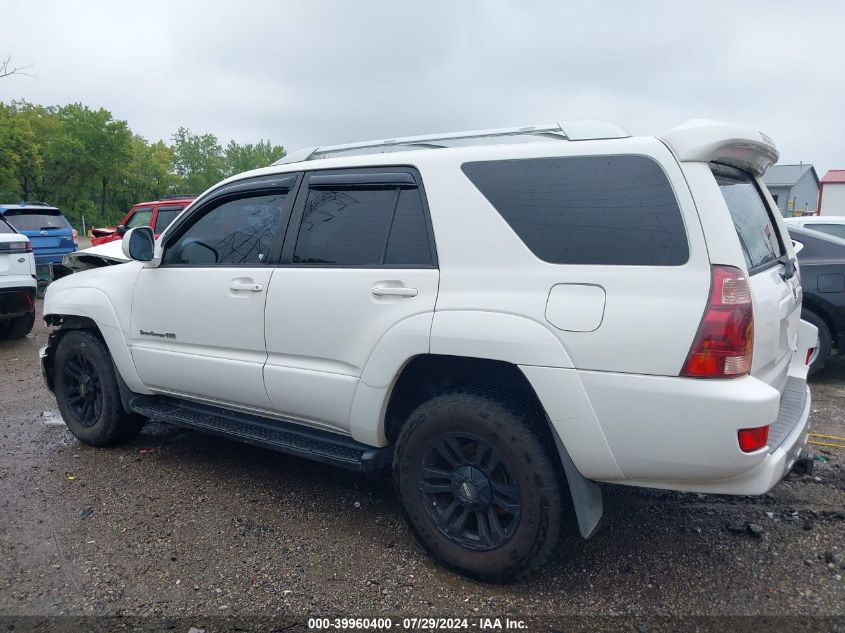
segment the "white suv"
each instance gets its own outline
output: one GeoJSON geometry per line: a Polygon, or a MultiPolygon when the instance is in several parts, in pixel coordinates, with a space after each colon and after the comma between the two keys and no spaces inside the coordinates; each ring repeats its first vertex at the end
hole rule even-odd
{"type": "Polygon", "coordinates": [[[420,137],[305,150],[264,168],[228,179],[198,197],[155,242],[150,228],[131,229],[121,244],[131,263],[90,270],[59,280],[48,288],[43,314],[54,329],[42,356],[45,378],[71,431],[86,444],[109,445],[136,432],[147,417],[362,471],[391,466],[406,517],[425,548],[441,562],[477,578],[502,582],[528,573],[548,556],[556,541],[569,497],[583,537],[592,535],[602,514],[601,482],[711,493],[763,494],[793,469],[809,468],[806,445],[810,404],[806,359],[816,343],[816,329],[800,319],[801,291],[792,245],[760,176],[779,156],[769,138],[745,127],[700,121],[677,127],[661,137],[631,137],[611,124],[580,122],[420,137]]]}
{"type": "Polygon", "coordinates": [[[36,289],[36,265],[29,237],[21,234],[0,216],[0,340],[25,337],[34,326],[36,289]]]}

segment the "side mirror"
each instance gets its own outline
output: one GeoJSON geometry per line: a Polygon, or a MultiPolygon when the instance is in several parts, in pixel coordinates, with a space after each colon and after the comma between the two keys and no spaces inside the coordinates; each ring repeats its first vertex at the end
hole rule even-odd
{"type": "Polygon", "coordinates": [[[121,246],[123,254],[129,259],[144,262],[150,262],[153,258],[155,242],[153,230],[150,226],[134,227],[125,233],[121,246]]]}
{"type": "Polygon", "coordinates": [[[116,233],[119,235],[124,235],[127,231],[127,229],[125,225],[121,224],[116,228],[116,233]]]}

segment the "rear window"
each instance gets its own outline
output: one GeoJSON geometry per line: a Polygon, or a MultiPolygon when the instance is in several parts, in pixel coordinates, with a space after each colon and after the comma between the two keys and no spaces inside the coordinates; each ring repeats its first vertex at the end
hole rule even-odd
{"type": "Polygon", "coordinates": [[[836,237],[845,239],[845,224],[832,224],[806,223],[803,228],[817,231],[831,235],[836,237]]]}
{"type": "Polygon", "coordinates": [[[771,212],[768,208],[753,177],[745,172],[736,168],[719,164],[711,164],[711,169],[729,210],[740,241],[749,271],[766,267],[776,261],[784,252],[771,212]]]}
{"type": "Polygon", "coordinates": [[[64,229],[68,226],[67,222],[59,210],[40,209],[36,210],[32,209],[7,209],[4,216],[9,223],[19,231],[34,231],[54,229],[64,229]]]}
{"type": "Polygon", "coordinates": [[[15,230],[6,222],[2,218],[0,215],[0,234],[14,234],[15,230]]]}
{"type": "Polygon", "coordinates": [[[656,162],[645,156],[621,155],[525,159],[465,163],[462,167],[463,172],[496,209],[531,251],[542,260],[556,264],[671,266],[684,264],[689,256],[687,238],[679,206],[666,175],[656,162]]]}

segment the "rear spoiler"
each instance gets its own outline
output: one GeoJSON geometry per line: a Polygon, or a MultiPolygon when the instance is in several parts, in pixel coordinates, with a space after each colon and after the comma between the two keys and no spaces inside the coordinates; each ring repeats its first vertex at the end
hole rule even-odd
{"type": "Polygon", "coordinates": [[[762,133],[745,126],[708,120],[691,120],[671,129],[660,137],[681,162],[720,162],[732,165],[761,177],[765,171],[779,159],[779,154],[772,139],[762,133]]]}

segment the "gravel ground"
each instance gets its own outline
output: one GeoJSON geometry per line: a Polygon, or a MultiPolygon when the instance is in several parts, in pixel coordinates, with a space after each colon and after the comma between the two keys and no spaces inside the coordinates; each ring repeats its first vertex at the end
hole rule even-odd
{"type": "MultiPolygon", "coordinates": [[[[595,538],[585,543],[571,530],[548,565],[529,579],[503,587],[469,581],[436,565],[420,549],[402,519],[390,482],[386,478],[361,476],[214,437],[151,423],[130,444],[110,449],[92,449],[75,440],[60,420],[53,396],[42,386],[36,352],[46,341],[46,328],[39,319],[35,332],[23,340],[0,343],[0,607],[0,616],[104,615],[178,617],[177,631],[188,621],[224,616],[240,618],[301,618],[308,615],[501,617],[622,616],[625,623],[658,616],[794,615],[845,616],[845,451],[831,448],[812,476],[784,482],[762,498],[741,498],[605,487],[605,521],[595,538]],[[763,529],[756,537],[748,528],[750,522],[763,529]]],[[[845,436],[845,362],[836,359],[813,382],[813,425],[817,432],[845,436]]],[[[842,619],[826,620],[827,631],[842,625],[842,619]]],[[[618,630],[659,630],[635,624],[618,630]]]]}

